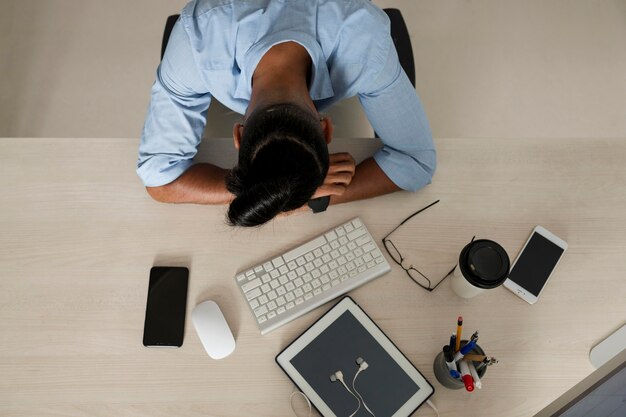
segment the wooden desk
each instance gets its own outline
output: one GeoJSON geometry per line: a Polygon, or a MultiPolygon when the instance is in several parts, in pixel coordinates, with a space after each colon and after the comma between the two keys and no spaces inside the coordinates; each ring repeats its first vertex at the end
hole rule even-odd
{"type": "MultiPolygon", "coordinates": [[[[0,414],[4,416],[220,416],[291,416],[288,397],[294,387],[273,361],[276,354],[329,308],[329,304],[262,338],[233,281],[236,270],[280,252],[358,214],[379,239],[415,209],[441,198],[433,230],[495,239],[514,257],[535,225],[539,223],[568,241],[569,251],[537,305],[530,306],[502,288],[465,301],[453,295],[448,282],[430,294],[413,284],[400,268],[350,293],[437,389],[434,398],[442,416],[531,416],[593,371],[588,359],[589,348],[625,322],[626,310],[626,140],[545,140],[437,139],[439,166],[433,184],[416,194],[404,193],[333,207],[326,214],[292,216],[255,230],[233,230],[224,224],[224,207],[157,204],[148,197],[134,172],[138,140],[129,139],[0,139],[0,414]],[[149,270],[152,265],[187,265],[191,271],[187,311],[208,297],[219,302],[237,338],[235,353],[221,361],[211,360],[205,353],[188,318],[183,348],[176,350],[146,349],[141,344],[149,270]],[[483,389],[472,394],[444,389],[433,376],[432,361],[452,332],[458,314],[465,316],[466,331],[480,329],[482,347],[501,361],[485,375],[483,389]]],[[[371,140],[335,141],[335,149],[364,149],[373,146],[371,140]]],[[[435,415],[424,406],[415,415],[435,415]]],[[[220,144],[230,150],[230,140],[220,144]]],[[[234,152],[220,154],[229,159],[234,152]]]]}

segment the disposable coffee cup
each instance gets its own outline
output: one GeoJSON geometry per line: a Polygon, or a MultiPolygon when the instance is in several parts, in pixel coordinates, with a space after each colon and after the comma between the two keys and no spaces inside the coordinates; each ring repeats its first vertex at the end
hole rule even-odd
{"type": "Polygon", "coordinates": [[[453,273],[451,280],[451,285],[454,292],[459,296],[465,298],[471,298],[487,290],[495,288],[501,285],[506,279],[508,275],[510,266],[510,260],[505,250],[497,243],[490,240],[482,239],[473,241],[464,247],[460,254],[458,264],[453,273]]]}

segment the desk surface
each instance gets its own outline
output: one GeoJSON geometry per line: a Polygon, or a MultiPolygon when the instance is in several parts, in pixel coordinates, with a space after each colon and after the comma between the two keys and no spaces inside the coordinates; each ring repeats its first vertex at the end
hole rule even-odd
{"type": "MultiPolygon", "coordinates": [[[[497,240],[514,259],[535,224],[543,225],[570,243],[568,252],[538,303],[531,307],[502,287],[467,301],[454,296],[447,281],[431,294],[414,285],[395,264],[392,272],[350,293],[436,388],[434,399],[442,416],[531,416],[594,370],[587,359],[591,347],[625,322],[626,312],[626,140],[553,140],[437,139],[439,167],[432,185],[414,194],[402,192],[380,198],[333,207],[323,215],[302,214],[277,220],[263,229],[234,230],[224,224],[225,207],[156,204],[148,197],[134,172],[137,139],[0,139],[0,415],[5,416],[278,416],[292,416],[288,398],[294,387],[274,362],[274,356],[331,306],[327,305],[262,338],[233,281],[235,271],[288,248],[358,214],[378,240],[415,209],[441,198],[432,231],[460,233],[497,240]],[[207,357],[188,318],[183,347],[177,350],[145,349],[141,343],[149,270],[152,265],[185,265],[191,268],[188,309],[208,298],[218,302],[234,332],[238,346],[231,356],[218,362],[207,357]],[[444,389],[433,376],[432,361],[452,331],[458,314],[464,315],[467,330],[480,329],[482,347],[501,361],[486,374],[483,389],[472,394],[444,389]]],[[[360,149],[373,146],[371,139],[335,140],[335,149],[360,149]]],[[[431,409],[421,408],[415,415],[434,415],[431,409]]]]}

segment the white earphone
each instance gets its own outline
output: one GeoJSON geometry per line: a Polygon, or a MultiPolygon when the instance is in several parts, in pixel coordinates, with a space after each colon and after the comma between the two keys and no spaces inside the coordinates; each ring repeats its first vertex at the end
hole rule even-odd
{"type": "Polygon", "coordinates": [[[355,387],[355,383],[358,376],[361,372],[366,370],[369,366],[367,362],[363,358],[359,357],[356,360],[356,362],[359,367],[353,379],[352,383],[352,387],[353,391],[351,391],[345,383],[342,371],[339,370],[329,376],[332,382],[340,381],[346,390],[357,400],[358,404],[357,409],[348,417],[353,417],[359,410],[362,403],[366,410],[374,417],[374,414],[365,403],[362,397],[355,387]]]}
{"type": "Polygon", "coordinates": [[[358,411],[359,410],[361,405],[361,401],[359,399],[348,387],[345,383],[344,381],[343,374],[341,370],[339,370],[329,376],[332,383],[333,382],[340,381],[341,383],[348,392],[356,399],[358,403],[358,407],[357,408],[349,417],[353,417],[358,411]]]}
{"type": "Polygon", "coordinates": [[[355,385],[356,380],[358,376],[362,371],[366,370],[369,366],[367,362],[362,358],[358,357],[356,360],[357,365],[359,365],[358,371],[355,375],[352,383],[352,387],[354,391],[358,396],[363,405],[368,412],[374,417],[375,417],[374,413],[371,411],[364,401],[364,400],[360,393],[356,390],[355,385]]]}

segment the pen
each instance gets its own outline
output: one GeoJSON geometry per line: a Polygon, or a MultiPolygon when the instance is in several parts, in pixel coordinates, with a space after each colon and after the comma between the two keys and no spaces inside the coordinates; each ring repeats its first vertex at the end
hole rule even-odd
{"type": "MultiPolygon", "coordinates": [[[[477,371],[472,361],[467,361],[468,367],[476,388],[480,389],[482,388],[482,384],[477,372],[477,371]]],[[[466,360],[462,361],[466,363],[466,360]]]]}
{"type": "Polygon", "coordinates": [[[460,346],[462,331],[463,320],[462,316],[459,316],[457,320],[456,340],[455,352],[459,352],[460,346]]]}
{"type": "Polygon", "coordinates": [[[473,379],[470,373],[469,367],[466,361],[465,362],[464,360],[459,362],[459,367],[465,387],[468,392],[472,392],[474,389],[474,384],[473,379]]]}
{"type": "Polygon", "coordinates": [[[475,331],[471,337],[470,341],[473,341],[478,339],[478,335],[479,331],[477,331],[479,330],[475,331]]]}
{"type": "Polygon", "coordinates": [[[459,361],[468,353],[475,347],[476,343],[475,339],[474,341],[471,341],[466,344],[455,354],[454,359],[455,361],[459,361]]]}
{"type": "Polygon", "coordinates": [[[450,376],[454,378],[460,378],[460,374],[458,371],[457,366],[453,359],[452,352],[452,350],[449,345],[445,345],[443,348],[443,352],[445,361],[447,366],[448,367],[450,376]]]}

